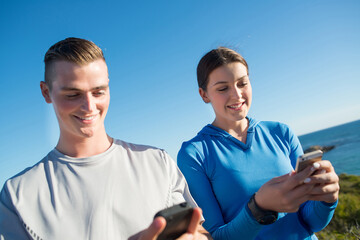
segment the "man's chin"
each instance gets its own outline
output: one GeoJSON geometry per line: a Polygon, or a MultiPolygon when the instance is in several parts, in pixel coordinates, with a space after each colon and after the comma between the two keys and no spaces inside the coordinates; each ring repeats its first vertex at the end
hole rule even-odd
{"type": "Polygon", "coordinates": [[[94,129],[81,129],[82,136],[86,137],[84,138],[89,138],[93,137],[95,132],[94,129]]]}

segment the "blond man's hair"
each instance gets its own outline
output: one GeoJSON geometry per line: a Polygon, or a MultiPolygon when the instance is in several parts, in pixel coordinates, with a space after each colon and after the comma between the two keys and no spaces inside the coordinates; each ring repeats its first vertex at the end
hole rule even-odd
{"type": "Polygon", "coordinates": [[[66,61],[74,63],[80,65],[85,65],[95,61],[99,59],[103,59],[105,61],[104,55],[101,49],[94,43],[90,41],[83,39],[70,37],[72,38],[67,38],[56,43],[52,46],[49,49],[46,53],[44,58],[45,68],[45,82],[51,91],[52,87],[52,80],[51,68],[54,62],[59,61],[66,61]]]}

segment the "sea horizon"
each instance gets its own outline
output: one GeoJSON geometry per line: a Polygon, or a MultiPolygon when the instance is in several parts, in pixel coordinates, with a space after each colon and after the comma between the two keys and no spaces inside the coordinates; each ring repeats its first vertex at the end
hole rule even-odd
{"type": "Polygon", "coordinates": [[[360,175],[360,119],[331,127],[315,131],[310,133],[305,134],[298,136],[304,151],[312,146],[318,145],[322,147],[334,147],[329,151],[324,153],[323,159],[331,161],[338,175],[339,174],[344,173],[349,174],[360,175]]]}

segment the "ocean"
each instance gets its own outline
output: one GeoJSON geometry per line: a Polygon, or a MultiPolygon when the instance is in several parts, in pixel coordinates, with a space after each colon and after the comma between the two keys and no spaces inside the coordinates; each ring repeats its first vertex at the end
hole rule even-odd
{"type": "Polygon", "coordinates": [[[349,174],[360,175],[360,120],[351,122],[322,130],[299,136],[299,139],[304,150],[308,148],[313,145],[328,146],[335,146],[335,148],[329,151],[324,153],[323,158],[330,161],[334,167],[337,174],[345,173],[349,174]]]}

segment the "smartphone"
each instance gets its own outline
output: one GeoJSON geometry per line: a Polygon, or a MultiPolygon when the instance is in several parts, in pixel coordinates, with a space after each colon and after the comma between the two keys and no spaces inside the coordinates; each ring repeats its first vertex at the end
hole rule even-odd
{"type": "Polygon", "coordinates": [[[316,150],[302,155],[298,157],[295,170],[297,172],[299,172],[306,168],[308,166],[314,163],[315,162],[322,160],[323,152],[320,150],[316,150]]]}
{"type": "Polygon", "coordinates": [[[161,216],[165,218],[166,222],[166,226],[162,233],[158,236],[157,240],[166,240],[175,239],[179,237],[183,234],[187,232],[192,217],[193,211],[193,207],[192,207],[186,202],[184,202],[166,209],[160,211],[153,217],[155,218],[159,216],[161,216]]]}

